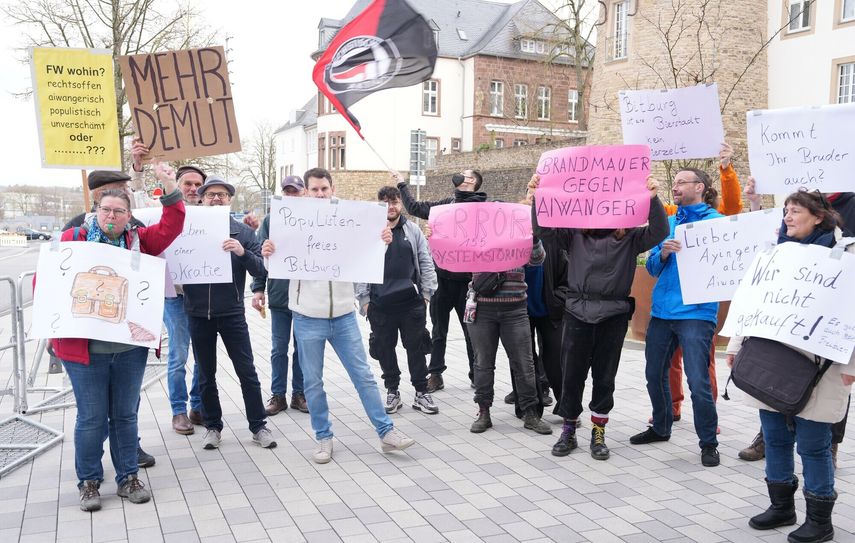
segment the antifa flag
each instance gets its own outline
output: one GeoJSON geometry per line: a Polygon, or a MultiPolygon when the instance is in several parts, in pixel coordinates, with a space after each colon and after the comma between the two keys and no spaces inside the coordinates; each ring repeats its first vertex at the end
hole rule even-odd
{"type": "Polygon", "coordinates": [[[361,126],[357,119],[350,113],[349,108],[363,98],[375,92],[390,88],[411,86],[429,79],[433,72],[437,54],[437,48],[432,31],[425,19],[404,0],[374,0],[368,7],[338,32],[318,61],[313,70],[313,80],[319,89],[348,121],[362,139],[361,126]]]}

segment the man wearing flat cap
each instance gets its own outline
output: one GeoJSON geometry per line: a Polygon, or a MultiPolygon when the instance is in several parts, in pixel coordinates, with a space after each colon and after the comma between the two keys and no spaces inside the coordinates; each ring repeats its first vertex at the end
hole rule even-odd
{"type": "MultiPolygon", "coordinates": [[[[252,306],[264,315],[265,291],[266,286],[271,319],[272,334],[271,339],[272,348],[271,359],[272,375],[271,396],[265,409],[268,416],[272,416],[288,408],[287,394],[288,366],[288,352],[291,335],[293,316],[288,306],[290,281],[286,279],[267,279],[267,273],[253,280],[251,287],[253,294],[252,306]]],[[[303,377],[299,362],[298,353],[295,340],[292,362],[292,396],[290,407],[308,414],[308,409],[303,390],[303,377]]],[[[302,197],[305,193],[304,181],[298,176],[286,176],[281,181],[282,195],[288,197],[302,197]]],[[[266,215],[256,235],[260,245],[269,238],[270,215],[266,215]]]]}
{"type": "MultiPolygon", "coordinates": [[[[276,443],[266,424],[266,415],[252,352],[243,299],[247,271],[255,278],[266,274],[261,253],[261,246],[251,228],[230,218],[230,237],[223,242],[222,249],[231,253],[232,283],[184,285],[185,307],[194,354],[199,370],[199,381],[206,432],[202,448],[210,450],[219,448],[223,427],[222,414],[216,382],[217,356],[217,335],[221,338],[240,381],[248,424],[254,442],[265,448],[275,447],[276,443]]],[[[197,192],[204,206],[230,206],[235,190],[234,186],[218,176],[209,175],[197,192]]]]}

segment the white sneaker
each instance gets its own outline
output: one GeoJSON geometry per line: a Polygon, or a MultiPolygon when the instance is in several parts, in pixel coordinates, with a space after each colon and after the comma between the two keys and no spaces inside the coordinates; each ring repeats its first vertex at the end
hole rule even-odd
{"type": "Polygon", "coordinates": [[[412,407],[417,410],[419,410],[427,414],[436,414],[439,412],[439,408],[435,404],[430,393],[422,393],[416,392],[412,407]]]}
{"type": "Polygon", "coordinates": [[[313,459],[316,463],[321,464],[329,463],[331,461],[333,450],[333,437],[318,440],[316,449],[313,455],[313,459]]]}
{"type": "Polygon", "coordinates": [[[403,450],[413,445],[416,441],[394,428],[381,438],[381,447],[383,452],[390,452],[394,450],[403,450]]]}
{"type": "Polygon", "coordinates": [[[203,448],[207,450],[211,450],[216,449],[220,446],[221,438],[221,433],[214,429],[207,429],[203,441],[203,448]]]}
{"type": "Polygon", "coordinates": [[[401,408],[402,404],[400,394],[398,390],[393,390],[389,389],[387,392],[387,396],[385,406],[385,412],[388,414],[392,414],[396,412],[401,408]]]}
{"type": "Polygon", "coordinates": [[[257,443],[263,448],[275,448],[277,444],[273,437],[271,432],[266,426],[261,428],[258,432],[253,434],[252,440],[257,443]]]}

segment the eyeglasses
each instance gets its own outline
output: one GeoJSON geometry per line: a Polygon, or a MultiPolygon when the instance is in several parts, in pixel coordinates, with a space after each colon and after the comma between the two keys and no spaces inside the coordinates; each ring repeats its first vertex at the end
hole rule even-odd
{"type": "Polygon", "coordinates": [[[101,213],[108,216],[112,214],[117,217],[125,216],[128,212],[128,209],[118,208],[114,208],[99,206],[98,209],[101,213]]]}
{"type": "Polygon", "coordinates": [[[204,192],[204,198],[210,200],[217,198],[223,200],[231,196],[228,192],[204,192]]]}
{"type": "Polygon", "coordinates": [[[695,180],[693,181],[689,181],[683,180],[672,184],[675,186],[680,186],[688,184],[702,183],[702,181],[695,180]]]}

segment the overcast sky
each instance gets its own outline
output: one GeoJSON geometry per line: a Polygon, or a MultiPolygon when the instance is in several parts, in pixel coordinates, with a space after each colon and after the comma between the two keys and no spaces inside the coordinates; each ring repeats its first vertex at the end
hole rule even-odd
{"type": "MultiPolygon", "coordinates": [[[[309,56],[317,47],[317,28],[320,17],[342,18],[356,0],[234,2],[230,0],[188,0],[195,4],[209,26],[219,31],[215,44],[225,45],[225,38],[229,35],[229,56],[236,114],[242,138],[250,137],[257,122],[266,121],[275,126],[286,123],[290,111],[303,105],[317,90],[310,78],[313,62],[309,56]]],[[[12,50],[22,44],[22,28],[11,26],[5,16],[0,16],[0,115],[4,130],[0,131],[0,143],[4,165],[0,185],[22,184],[74,186],[80,182],[80,170],[41,169],[37,127],[33,101],[17,99],[11,95],[31,87],[30,67],[19,62],[19,52],[12,50]]],[[[1,6],[17,0],[0,0],[1,6]]],[[[514,0],[495,0],[511,4],[514,0]]],[[[162,0],[167,6],[171,0],[162,0]]]]}

